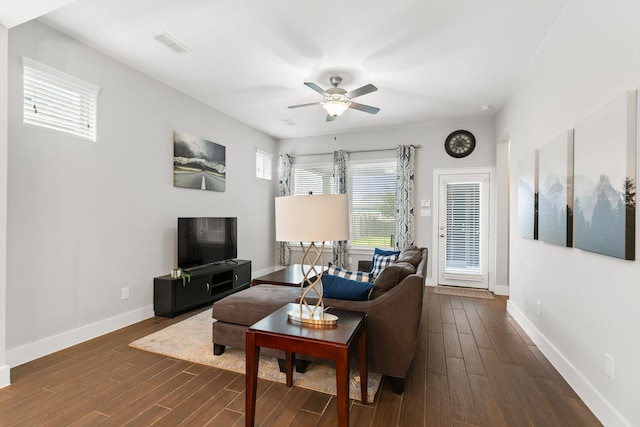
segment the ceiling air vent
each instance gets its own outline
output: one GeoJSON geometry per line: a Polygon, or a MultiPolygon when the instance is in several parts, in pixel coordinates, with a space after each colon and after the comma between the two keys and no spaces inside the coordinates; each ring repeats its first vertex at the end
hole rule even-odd
{"type": "Polygon", "coordinates": [[[165,31],[154,36],[157,41],[168,47],[172,50],[177,53],[187,53],[192,51],[186,46],[167,33],[165,31]]]}

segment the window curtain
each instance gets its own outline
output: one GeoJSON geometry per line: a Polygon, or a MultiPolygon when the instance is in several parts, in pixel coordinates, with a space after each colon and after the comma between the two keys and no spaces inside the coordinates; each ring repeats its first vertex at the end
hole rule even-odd
{"type": "MultiPolygon", "coordinates": [[[[292,165],[292,156],[288,154],[283,154],[279,156],[279,165],[278,169],[279,177],[279,196],[289,196],[291,193],[291,189],[290,185],[291,181],[292,165]]],[[[289,242],[278,242],[279,260],[280,265],[284,265],[287,266],[291,264],[291,248],[289,242]]]]}
{"type": "MultiPolygon", "coordinates": [[[[347,194],[347,171],[348,153],[344,150],[339,150],[334,152],[333,175],[336,188],[338,194],[347,194]]],[[[333,259],[332,263],[337,266],[344,268],[348,268],[348,260],[349,256],[348,247],[348,241],[333,241],[333,259]]]]}
{"type": "Polygon", "coordinates": [[[409,145],[405,145],[397,147],[397,184],[396,188],[397,192],[396,209],[396,248],[401,249],[414,244],[415,238],[415,224],[414,209],[415,201],[414,190],[415,146],[409,145]]]}

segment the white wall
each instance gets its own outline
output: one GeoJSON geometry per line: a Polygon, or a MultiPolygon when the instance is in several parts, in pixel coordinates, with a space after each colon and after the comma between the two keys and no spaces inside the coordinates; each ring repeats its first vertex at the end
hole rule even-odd
{"type": "MultiPolygon", "coordinates": [[[[416,222],[416,245],[427,247],[432,251],[432,216],[420,216],[420,200],[431,200],[432,210],[437,207],[433,195],[433,168],[466,168],[484,166],[496,166],[496,149],[493,118],[489,117],[485,120],[447,123],[427,124],[380,130],[338,134],[335,141],[331,135],[279,140],[278,152],[299,155],[300,161],[309,161],[308,157],[300,155],[318,153],[329,153],[343,148],[348,151],[394,149],[399,145],[422,145],[417,151],[415,172],[416,222]],[[444,141],[451,132],[462,128],[473,133],[476,138],[476,147],[472,154],[465,158],[458,159],[448,156],[444,149],[444,141]]],[[[358,259],[371,259],[371,254],[356,254],[352,255],[352,268],[356,268],[358,259]]],[[[355,160],[363,156],[371,156],[376,154],[352,153],[350,158],[355,160]]],[[[431,263],[428,264],[427,282],[431,283],[431,263]]],[[[381,156],[395,157],[395,151],[380,153],[381,156]]],[[[332,156],[324,156],[325,160],[332,161],[332,156]]],[[[325,120],[320,115],[318,120],[325,120]]]]}
{"type": "Polygon", "coordinates": [[[153,315],[153,277],[167,274],[176,264],[176,218],[180,216],[238,216],[238,258],[253,260],[253,272],[273,265],[273,184],[255,177],[255,152],[257,147],[274,154],[277,145],[273,139],[37,22],[32,22],[10,29],[9,34],[9,126],[7,316],[7,361],[14,365],[153,315]],[[94,143],[22,124],[22,56],[26,56],[101,86],[98,104],[98,141],[94,143]],[[173,130],[183,131],[226,145],[227,186],[225,193],[173,187],[173,130]],[[129,286],[131,299],[121,301],[121,288],[129,286]]]}
{"type": "Polygon", "coordinates": [[[6,253],[7,231],[7,158],[8,134],[7,107],[8,98],[7,94],[8,82],[8,68],[7,64],[8,52],[8,30],[0,24],[0,388],[8,385],[10,381],[10,372],[9,365],[6,364],[6,310],[7,306],[6,291],[6,253]]]}
{"type": "Polygon", "coordinates": [[[638,21],[640,2],[632,0],[571,0],[537,54],[497,121],[497,134],[509,138],[511,142],[511,237],[510,294],[509,309],[605,425],[640,425],[638,390],[640,383],[640,337],[638,326],[640,322],[640,262],[623,260],[520,238],[517,231],[517,165],[522,158],[562,131],[570,128],[625,91],[640,88],[640,28],[638,21]],[[605,376],[605,352],[615,358],[615,380],[605,376]],[[542,301],[542,317],[536,315],[536,301],[542,301]]]}

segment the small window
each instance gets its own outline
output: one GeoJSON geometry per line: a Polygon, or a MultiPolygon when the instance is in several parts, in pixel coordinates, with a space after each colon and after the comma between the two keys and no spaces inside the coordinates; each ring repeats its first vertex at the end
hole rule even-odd
{"type": "Polygon", "coordinates": [[[97,98],[100,88],[94,85],[28,58],[23,57],[23,94],[24,98],[23,109],[24,116],[23,120],[24,124],[37,126],[87,139],[96,142],[97,98]]]}
{"type": "Polygon", "coordinates": [[[256,177],[268,180],[272,180],[272,162],[273,154],[257,149],[256,152],[256,177]]]}

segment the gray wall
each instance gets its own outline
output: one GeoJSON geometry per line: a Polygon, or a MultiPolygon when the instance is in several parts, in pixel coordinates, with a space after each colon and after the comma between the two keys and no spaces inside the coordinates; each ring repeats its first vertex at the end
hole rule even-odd
{"type": "Polygon", "coordinates": [[[272,229],[274,188],[271,182],[255,178],[255,148],[275,153],[276,144],[273,139],[37,22],[32,22],[10,29],[9,35],[8,75],[9,79],[9,107],[7,303],[7,361],[14,365],[153,315],[153,277],[167,274],[176,264],[176,218],[180,216],[238,216],[238,257],[253,260],[253,272],[272,267],[274,255],[272,229]],[[93,83],[101,87],[98,103],[98,141],[94,143],[22,124],[22,56],[26,56],[93,83]],[[185,131],[226,146],[227,172],[227,192],[213,192],[173,187],[173,130],[185,131]],[[121,301],[121,287],[130,287],[130,299],[121,301]]]}
{"type": "Polygon", "coordinates": [[[512,172],[511,179],[511,254],[509,310],[517,319],[605,425],[640,425],[640,407],[638,403],[640,344],[638,329],[640,322],[640,262],[626,261],[583,251],[520,238],[517,229],[517,182],[519,161],[563,131],[571,128],[624,92],[640,88],[640,56],[638,51],[640,2],[628,0],[588,1],[570,0],[497,120],[497,132],[501,140],[510,139],[512,172]],[[615,380],[605,376],[605,352],[615,359],[615,380]],[[536,314],[537,300],[542,303],[541,317],[536,314]]]}

